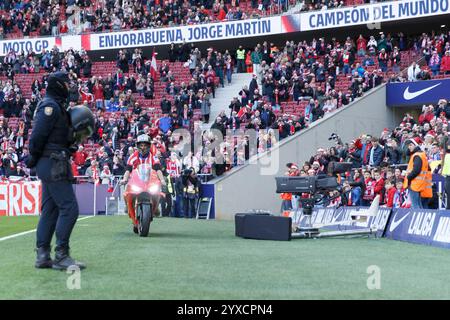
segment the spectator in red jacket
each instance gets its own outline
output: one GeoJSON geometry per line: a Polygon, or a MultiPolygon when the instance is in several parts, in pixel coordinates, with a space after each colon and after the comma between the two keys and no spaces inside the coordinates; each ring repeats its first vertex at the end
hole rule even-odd
{"type": "Polygon", "coordinates": [[[446,51],[445,55],[443,58],[442,56],[441,67],[440,71],[445,73],[446,74],[450,74],[450,51],[446,51]]]}
{"type": "Polygon", "coordinates": [[[63,19],[61,22],[61,25],[59,29],[60,34],[66,34],[68,31],[68,27],[65,21],[63,19]]]}
{"type": "Polygon", "coordinates": [[[422,112],[424,112],[420,115],[418,120],[420,125],[422,125],[426,123],[430,123],[430,122],[434,117],[434,109],[432,105],[428,106],[425,106],[424,104],[422,112]]]}
{"type": "Polygon", "coordinates": [[[385,201],[385,205],[390,208],[392,208],[394,205],[394,198],[397,191],[396,186],[395,188],[394,180],[390,179],[385,181],[385,193],[384,197],[385,201]]]}
{"type": "Polygon", "coordinates": [[[226,13],[224,9],[223,5],[221,5],[217,18],[219,21],[223,21],[226,17],[226,13]]]}
{"type": "Polygon", "coordinates": [[[374,187],[374,180],[372,179],[370,171],[365,171],[364,174],[364,182],[365,186],[364,191],[362,204],[365,206],[369,206],[373,200],[375,196],[374,187]]]}
{"type": "Polygon", "coordinates": [[[359,38],[357,40],[357,52],[358,56],[362,57],[365,56],[367,48],[367,40],[360,34],[359,38]]]}
{"type": "Polygon", "coordinates": [[[87,157],[87,155],[85,151],[84,152],[84,148],[81,144],[78,148],[78,150],[74,153],[73,157],[74,163],[77,165],[75,166],[81,167],[85,164],[87,157]]]}
{"type": "Polygon", "coordinates": [[[98,110],[103,110],[104,108],[104,92],[102,84],[97,80],[92,90],[93,92],[95,102],[98,110]]]}
{"type": "Polygon", "coordinates": [[[384,202],[383,201],[383,194],[384,184],[384,180],[381,175],[380,171],[376,169],[373,172],[375,182],[374,189],[374,195],[380,195],[380,203],[384,202]]]}
{"type": "Polygon", "coordinates": [[[72,173],[74,177],[79,176],[79,173],[78,168],[74,161],[73,160],[72,158],[70,162],[71,163],[71,167],[72,173]]]}

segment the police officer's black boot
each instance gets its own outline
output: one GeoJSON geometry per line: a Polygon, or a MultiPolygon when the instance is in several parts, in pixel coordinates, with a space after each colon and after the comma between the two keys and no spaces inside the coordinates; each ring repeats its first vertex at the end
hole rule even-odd
{"type": "Polygon", "coordinates": [[[51,247],[40,247],[35,249],[35,250],[37,254],[35,265],[36,268],[52,268],[53,262],[50,255],[51,251],[51,247]]]}
{"type": "Polygon", "coordinates": [[[55,257],[52,268],[58,270],[66,270],[71,266],[75,265],[76,266],[81,270],[86,268],[86,266],[84,263],[76,261],[70,257],[68,248],[58,247],[56,248],[55,249],[55,257]]]}

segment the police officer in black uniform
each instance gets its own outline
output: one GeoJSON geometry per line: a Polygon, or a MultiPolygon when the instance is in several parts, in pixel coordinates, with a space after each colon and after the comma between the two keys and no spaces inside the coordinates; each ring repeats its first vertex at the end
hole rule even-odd
{"type": "Polygon", "coordinates": [[[56,72],[49,75],[45,98],[39,103],[34,116],[33,129],[29,144],[30,156],[27,162],[29,168],[36,168],[36,172],[42,183],[42,193],[41,216],[38,224],[36,245],[37,256],[35,268],[51,268],[65,271],[70,265],[76,265],[81,269],[85,268],[85,264],[73,260],[69,253],[69,241],[71,233],[79,214],[78,206],[72,186],[73,177],[70,164],[70,154],[76,150],[76,143],[88,135],[92,134],[94,126],[94,119],[91,111],[85,107],[75,107],[68,111],[69,79],[67,72],[56,72]],[[55,259],[51,260],[51,242],[54,232],[56,236],[55,259]]]}

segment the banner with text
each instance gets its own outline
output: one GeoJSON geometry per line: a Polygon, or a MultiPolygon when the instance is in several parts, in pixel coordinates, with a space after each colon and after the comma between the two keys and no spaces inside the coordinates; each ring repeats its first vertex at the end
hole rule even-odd
{"type": "Polygon", "coordinates": [[[437,104],[440,98],[450,100],[450,79],[440,79],[438,80],[431,80],[414,82],[394,83],[388,83],[386,90],[386,105],[391,107],[404,106],[410,106],[428,104],[437,104]]]}
{"type": "Polygon", "coordinates": [[[369,28],[376,28],[378,23],[446,14],[450,14],[450,0],[402,0],[357,6],[307,12],[290,15],[277,16],[257,19],[251,19],[185,26],[171,27],[104,33],[95,33],[82,35],[54,37],[0,40],[0,56],[4,56],[11,50],[18,52],[32,50],[37,53],[50,49],[56,45],[62,50],[66,50],[70,48],[90,50],[103,50],[165,45],[172,43],[214,41],[221,40],[263,36],[294,32],[319,30],[327,28],[348,27],[356,25],[367,24],[369,28]]]}
{"type": "MultiPolygon", "coordinates": [[[[311,216],[311,225],[323,225],[325,229],[336,230],[355,230],[365,228],[376,228],[378,237],[382,237],[390,217],[391,209],[389,208],[379,208],[378,212],[376,216],[365,217],[364,215],[368,213],[368,207],[341,207],[339,208],[318,208],[314,210],[311,216]]],[[[302,216],[300,220],[296,223],[300,226],[305,227],[310,223],[308,217],[302,216]]]]}
{"type": "Polygon", "coordinates": [[[310,12],[298,14],[300,18],[301,31],[309,31],[327,28],[345,27],[364,24],[368,24],[368,27],[374,29],[377,23],[430,16],[450,13],[450,0],[400,0],[402,1],[387,2],[350,7],[310,12]]]}
{"type": "Polygon", "coordinates": [[[250,37],[284,33],[280,17],[269,17],[271,18],[254,19],[197,25],[174,27],[155,29],[134,30],[122,32],[99,34],[83,35],[82,43],[83,48],[90,50],[102,50],[151,46],[166,45],[173,43],[210,41],[250,37]]]}
{"type": "Polygon", "coordinates": [[[392,217],[386,230],[386,237],[390,239],[398,240],[415,243],[423,244],[440,247],[450,248],[450,211],[436,210],[412,209],[398,209],[393,212],[392,217]]]}
{"type": "Polygon", "coordinates": [[[11,181],[6,182],[0,182],[0,216],[12,216],[35,215],[40,215],[40,206],[42,194],[41,183],[38,181],[29,182],[16,181],[18,182],[11,181]]]}
{"type": "Polygon", "coordinates": [[[8,54],[12,50],[19,54],[23,52],[23,53],[27,54],[30,50],[36,53],[40,54],[45,50],[49,51],[56,45],[61,45],[61,38],[49,37],[47,38],[34,38],[7,40],[0,41],[0,56],[4,56],[8,54]]]}

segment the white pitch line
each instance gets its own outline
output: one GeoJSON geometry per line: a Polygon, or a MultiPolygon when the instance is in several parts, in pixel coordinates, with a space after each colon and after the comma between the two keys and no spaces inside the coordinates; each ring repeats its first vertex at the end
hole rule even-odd
{"type": "MultiPolygon", "coordinates": [[[[3,241],[14,238],[31,233],[35,232],[37,230],[35,229],[27,231],[26,231],[15,234],[8,236],[0,238],[0,242],[3,241]]],[[[95,216],[89,216],[85,217],[79,218],[76,220],[79,221],[94,217],[95,216]]]]}

